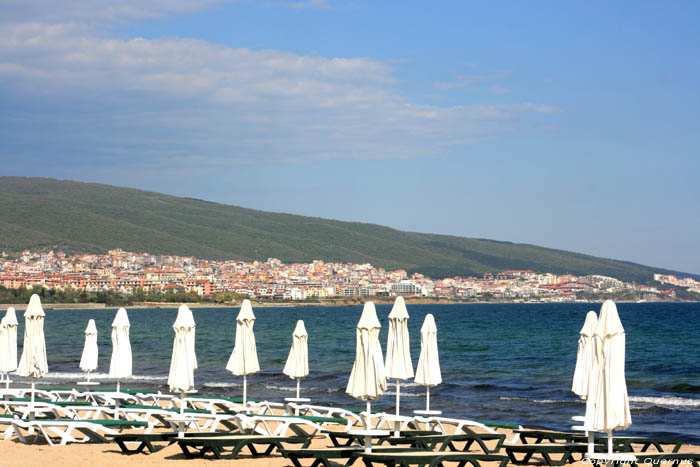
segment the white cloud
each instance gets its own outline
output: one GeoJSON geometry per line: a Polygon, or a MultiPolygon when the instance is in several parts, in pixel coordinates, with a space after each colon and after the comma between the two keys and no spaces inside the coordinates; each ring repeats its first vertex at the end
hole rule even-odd
{"type": "Polygon", "coordinates": [[[500,95],[510,94],[512,91],[511,89],[507,88],[497,85],[493,85],[489,87],[489,91],[493,94],[500,95]]]}
{"type": "Polygon", "coordinates": [[[281,7],[295,9],[305,9],[309,8],[318,9],[330,9],[330,2],[327,0],[305,0],[303,1],[275,1],[267,2],[266,5],[276,7],[281,7]]]}
{"type": "Polygon", "coordinates": [[[88,0],[0,0],[0,7],[3,13],[0,17],[0,22],[25,22],[30,21],[60,23],[64,22],[69,23],[116,22],[145,19],[160,17],[172,14],[181,14],[201,10],[219,4],[232,2],[229,0],[88,0]]]}
{"type": "MultiPolygon", "coordinates": [[[[28,131],[32,122],[64,144],[65,157],[86,158],[80,163],[121,164],[133,160],[201,167],[270,161],[394,158],[433,156],[510,130],[520,116],[556,111],[554,107],[532,103],[441,106],[412,102],[398,92],[393,70],[385,63],[368,58],[332,58],[299,55],[282,51],[237,49],[193,39],[113,39],[97,37],[89,29],[71,24],[0,24],[0,93],[5,93],[19,104],[5,115],[6,133],[28,131]]],[[[7,157],[8,149],[0,147],[0,158],[7,157]]]]}

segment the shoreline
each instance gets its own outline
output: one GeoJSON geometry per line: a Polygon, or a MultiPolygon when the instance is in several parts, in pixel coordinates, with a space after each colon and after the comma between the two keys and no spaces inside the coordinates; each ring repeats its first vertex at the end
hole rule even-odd
{"type": "MultiPolygon", "coordinates": [[[[177,308],[183,303],[191,308],[234,308],[242,306],[239,302],[221,303],[197,302],[137,302],[131,305],[109,305],[102,303],[42,303],[42,307],[46,310],[115,310],[122,307],[128,309],[177,308]]],[[[269,308],[325,307],[340,307],[361,306],[367,301],[371,301],[378,305],[391,305],[395,297],[379,300],[375,297],[367,297],[368,300],[349,300],[306,302],[270,302],[250,300],[254,306],[269,308]]],[[[600,303],[603,301],[561,301],[557,302],[527,301],[494,300],[484,301],[457,301],[442,299],[416,299],[406,298],[406,304],[411,305],[486,305],[491,304],[495,305],[506,304],[571,304],[600,303]]],[[[700,303],[700,301],[647,301],[643,302],[628,300],[616,300],[616,303],[700,303]]],[[[0,304],[0,311],[12,306],[17,310],[26,310],[27,303],[7,304],[0,304]]]]}

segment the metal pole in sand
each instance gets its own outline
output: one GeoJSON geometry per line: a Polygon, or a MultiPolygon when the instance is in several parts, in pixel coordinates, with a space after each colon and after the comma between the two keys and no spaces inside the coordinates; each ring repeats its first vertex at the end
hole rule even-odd
{"type": "Polygon", "coordinates": [[[247,379],[246,375],[243,375],[243,407],[244,411],[246,410],[247,400],[247,379]]]}
{"type": "Polygon", "coordinates": [[[371,436],[369,435],[369,431],[371,426],[370,422],[371,412],[371,400],[367,397],[366,404],[366,413],[367,411],[366,420],[366,428],[367,432],[365,436],[365,447],[364,451],[367,453],[371,453],[371,436]]]}
{"type": "Polygon", "coordinates": [[[398,419],[400,412],[399,403],[400,405],[400,380],[396,378],[396,416],[397,418],[394,424],[394,436],[399,438],[400,434],[400,422],[398,419]]]}

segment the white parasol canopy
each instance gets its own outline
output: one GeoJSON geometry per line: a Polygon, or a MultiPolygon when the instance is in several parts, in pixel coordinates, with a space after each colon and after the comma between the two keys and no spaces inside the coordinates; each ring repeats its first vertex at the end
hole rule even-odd
{"type": "Polygon", "coordinates": [[[625,333],[619,317],[615,303],[610,300],[603,302],[594,335],[597,367],[596,374],[591,377],[589,387],[584,425],[588,430],[608,433],[608,454],[612,454],[612,430],[626,429],[632,424],[625,378],[625,333]]]}
{"type": "Polygon", "coordinates": [[[236,319],[237,323],[236,327],[235,342],[233,351],[225,368],[237,376],[243,376],[244,380],[243,389],[243,405],[246,406],[247,398],[247,382],[246,377],[259,371],[260,369],[258,360],[254,333],[253,330],[255,319],[250,300],[247,299],[243,301],[239,314],[236,319]]]}
{"type": "MultiPolygon", "coordinates": [[[[369,432],[371,425],[370,421],[371,413],[371,400],[378,399],[387,390],[384,364],[381,346],[379,342],[379,334],[381,326],[376,314],[375,305],[371,302],[366,302],[356,329],[356,356],[346,390],[351,397],[367,401],[366,425],[365,429],[369,432]]],[[[371,450],[370,435],[365,435],[365,451],[371,450]]]]}
{"type": "Polygon", "coordinates": [[[117,313],[113,321],[111,337],[113,347],[110,364],[109,377],[117,379],[117,390],[119,393],[120,387],[120,379],[132,376],[132,355],[129,337],[130,325],[127,313],[124,308],[120,308],[117,313]]]}
{"type": "Polygon", "coordinates": [[[98,334],[94,319],[90,319],[85,330],[85,338],[84,347],[80,362],[79,367],[88,374],[86,384],[92,384],[89,380],[90,372],[95,371],[98,366],[98,351],[97,336],[98,334]]]}
{"type": "Polygon", "coordinates": [[[598,321],[597,314],[593,311],[589,311],[586,316],[584,324],[580,332],[580,337],[578,341],[577,358],[575,370],[572,385],[572,391],[584,400],[586,400],[588,393],[589,379],[593,370],[595,355],[595,347],[593,337],[598,321]]]}
{"type": "MultiPolygon", "coordinates": [[[[16,370],[18,365],[17,358],[17,331],[18,323],[14,307],[9,307],[6,312],[4,317],[0,321],[0,373],[8,373],[16,370]]],[[[9,385],[9,377],[8,382],[9,385]]]]}
{"type": "Polygon", "coordinates": [[[43,328],[45,315],[38,295],[33,294],[25,311],[24,316],[25,320],[24,341],[23,350],[17,371],[18,376],[36,378],[44,376],[48,371],[44,332],[43,328]]]}
{"type": "Polygon", "coordinates": [[[437,329],[434,318],[432,314],[427,314],[421,328],[421,350],[414,381],[418,384],[426,386],[426,412],[430,411],[430,387],[439,385],[442,381],[439,359],[437,340],[437,329]]]}
{"type": "Polygon", "coordinates": [[[296,379],[297,383],[297,392],[296,399],[300,399],[300,380],[308,375],[309,371],[308,364],[308,335],[303,320],[298,320],[292,335],[292,345],[285,365],[282,372],[292,379],[296,379]]]}
{"type": "Polygon", "coordinates": [[[11,381],[9,377],[9,373],[16,370],[18,365],[17,358],[17,331],[18,323],[14,307],[9,307],[6,312],[4,317],[0,321],[0,374],[4,374],[4,380],[7,390],[11,381]]]}
{"type": "MultiPolygon", "coordinates": [[[[414,373],[410,351],[409,335],[408,330],[408,321],[409,317],[403,296],[398,296],[389,315],[389,328],[387,342],[385,367],[386,377],[396,380],[396,416],[400,416],[400,381],[414,377],[414,373]]],[[[399,422],[395,422],[395,435],[399,437],[398,428],[399,422]]]]}
{"type": "Polygon", "coordinates": [[[180,419],[178,422],[178,437],[184,437],[184,409],[186,404],[185,397],[185,392],[194,390],[194,370],[197,369],[197,362],[194,345],[195,339],[195,324],[192,312],[186,305],[182,304],[179,308],[173,327],[175,332],[168,383],[171,392],[180,392],[181,396],[180,413],[180,419]]]}
{"type": "Polygon", "coordinates": [[[192,312],[187,306],[183,304],[179,308],[173,327],[175,333],[168,383],[170,391],[183,393],[194,389],[194,372],[197,368],[197,362],[194,345],[195,328],[195,324],[192,312]]]}
{"type": "Polygon", "coordinates": [[[17,372],[19,376],[32,378],[32,386],[30,407],[33,408],[35,396],[35,379],[44,375],[48,372],[48,368],[44,332],[43,328],[44,324],[45,315],[38,295],[33,294],[24,313],[25,321],[24,339],[23,350],[18,367],[17,372]]]}

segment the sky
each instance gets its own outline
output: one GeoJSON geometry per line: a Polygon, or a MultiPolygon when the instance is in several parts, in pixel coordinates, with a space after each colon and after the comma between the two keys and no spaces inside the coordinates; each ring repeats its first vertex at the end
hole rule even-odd
{"type": "Polygon", "coordinates": [[[700,53],[700,2],[608,1],[454,1],[272,0],[268,1],[180,0],[0,0],[0,174],[48,177],[125,186],[270,211],[380,224],[400,229],[534,244],[700,274],[700,53]]]}

